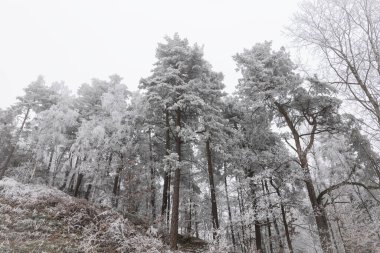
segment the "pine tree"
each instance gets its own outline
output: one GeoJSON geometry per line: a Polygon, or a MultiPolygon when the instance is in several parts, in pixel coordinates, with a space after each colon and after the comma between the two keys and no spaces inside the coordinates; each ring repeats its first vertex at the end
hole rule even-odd
{"type": "Polygon", "coordinates": [[[0,179],[4,178],[4,175],[17,148],[17,144],[23,132],[27,122],[32,112],[33,111],[37,113],[47,109],[56,102],[56,98],[53,91],[46,86],[42,77],[41,76],[34,82],[33,82],[24,89],[25,95],[17,98],[18,102],[14,108],[22,117],[21,124],[18,130],[13,137],[10,150],[6,158],[2,161],[0,169],[0,179]]]}
{"type": "MultiPolygon", "coordinates": [[[[183,143],[188,143],[196,139],[197,121],[201,111],[205,109],[206,103],[204,97],[210,95],[214,97],[213,92],[219,93],[223,86],[220,81],[222,76],[211,71],[211,66],[203,58],[203,49],[197,45],[190,46],[186,39],[181,39],[176,33],[173,38],[166,37],[166,43],[158,45],[156,56],[158,60],[156,64],[151,77],[142,80],[142,87],[147,89],[148,101],[157,106],[161,113],[166,113],[168,116],[173,115],[175,124],[173,132],[175,147],[176,166],[174,170],[173,187],[173,195],[172,212],[170,234],[170,243],[172,250],[177,248],[179,210],[180,178],[181,169],[183,166],[182,158],[183,156],[183,143]],[[209,90],[209,94],[205,93],[209,90]]],[[[167,128],[171,127],[166,124],[167,128]]]]}
{"type": "Polygon", "coordinates": [[[341,102],[335,98],[330,96],[335,90],[326,84],[320,82],[315,78],[311,78],[305,82],[294,71],[295,68],[284,48],[276,52],[271,52],[271,43],[266,42],[261,44],[257,44],[250,50],[245,50],[242,54],[238,54],[234,57],[243,76],[243,78],[239,80],[238,91],[247,101],[261,101],[275,112],[279,127],[287,126],[294,144],[288,144],[296,152],[301,169],[304,174],[304,179],[310,202],[313,208],[322,247],[325,252],[332,252],[331,244],[326,213],[323,206],[317,202],[317,198],[308,163],[308,156],[313,145],[317,134],[325,132],[333,132],[335,124],[339,121],[337,110],[341,102]]]}

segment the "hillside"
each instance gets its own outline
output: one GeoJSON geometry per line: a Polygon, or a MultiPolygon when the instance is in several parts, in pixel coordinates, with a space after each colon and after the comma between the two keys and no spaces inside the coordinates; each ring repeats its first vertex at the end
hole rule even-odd
{"type": "Polygon", "coordinates": [[[38,185],[22,184],[10,178],[4,178],[0,183],[0,226],[0,252],[23,252],[27,253],[38,252],[138,252],[150,253],[170,252],[160,239],[146,235],[147,227],[139,222],[133,221],[112,210],[95,206],[84,200],[74,198],[56,189],[38,185]]]}

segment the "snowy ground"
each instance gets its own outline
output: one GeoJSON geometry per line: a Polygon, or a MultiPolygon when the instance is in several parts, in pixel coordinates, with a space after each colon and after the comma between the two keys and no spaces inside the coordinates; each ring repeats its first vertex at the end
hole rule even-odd
{"type": "MultiPolygon", "coordinates": [[[[146,226],[132,224],[129,220],[113,210],[96,207],[85,200],[74,198],[56,189],[41,185],[25,184],[20,183],[10,178],[4,178],[0,183],[0,240],[0,252],[40,253],[45,252],[105,252],[109,253],[116,252],[156,253],[165,252],[170,252],[160,239],[146,233],[146,226]]],[[[183,252],[212,252],[206,250],[204,242],[200,240],[195,242],[186,243],[179,246],[183,252]]]]}
{"type": "Polygon", "coordinates": [[[0,183],[0,225],[0,252],[23,252],[27,253],[36,252],[148,252],[152,253],[167,252],[166,248],[158,238],[145,235],[142,229],[137,227],[112,210],[103,210],[94,206],[83,200],[73,198],[58,190],[39,185],[26,185],[9,178],[4,178],[0,183]]]}

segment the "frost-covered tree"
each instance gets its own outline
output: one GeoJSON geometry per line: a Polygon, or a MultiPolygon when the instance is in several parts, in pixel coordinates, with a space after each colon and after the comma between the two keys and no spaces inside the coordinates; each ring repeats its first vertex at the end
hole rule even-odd
{"type": "Polygon", "coordinates": [[[128,160],[129,148],[129,122],[127,104],[127,100],[129,93],[125,85],[121,83],[121,79],[118,75],[110,76],[110,81],[93,80],[91,85],[84,84],[79,90],[78,105],[81,118],[81,126],[79,127],[76,140],[72,147],[72,151],[76,157],[78,164],[71,173],[70,183],[67,185],[75,195],[79,194],[83,177],[86,176],[88,181],[86,195],[88,195],[92,189],[97,192],[96,197],[100,194],[105,194],[109,197],[110,191],[114,194],[112,202],[117,206],[117,197],[121,179],[120,174],[125,167],[128,160]],[[113,181],[113,185],[109,183],[113,181]]]}
{"type": "Polygon", "coordinates": [[[32,122],[33,129],[30,134],[30,146],[34,147],[31,152],[33,157],[33,162],[31,174],[31,177],[35,177],[36,169],[44,179],[49,182],[50,185],[54,185],[56,176],[61,173],[61,169],[65,170],[65,164],[72,145],[75,139],[77,130],[79,125],[78,119],[79,115],[75,110],[73,105],[74,99],[67,87],[60,83],[56,83],[51,86],[57,97],[57,102],[48,109],[36,114],[32,122]],[[38,162],[42,160],[42,164],[38,162]]]}
{"type": "Polygon", "coordinates": [[[9,154],[12,148],[11,144],[12,138],[14,134],[14,129],[16,129],[16,121],[13,108],[11,107],[4,110],[0,108],[0,148],[0,156],[3,157],[7,157],[9,154]]]}
{"type": "MultiPolygon", "coordinates": [[[[232,227],[230,228],[232,244],[239,246],[242,252],[249,252],[255,249],[261,251],[266,249],[283,252],[285,248],[285,240],[288,244],[291,252],[292,248],[286,210],[290,201],[286,200],[290,194],[285,184],[294,184],[294,166],[290,166],[291,160],[286,149],[279,136],[271,130],[271,120],[274,114],[263,106],[252,107],[252,103],[248,103],[240,98],[236,97],[232,100],[226,100],[225,116],[237,131],[228,141],[226,152],[227,157],[226,162],[225,178],[231,177],[230,182],[225,181],[225,189],[229,183],[230,188],[236,188],[237,198],[236,204],[239,208],[239,212],[235,214],[235,221],[229,217],[233,216],[228,214],[232,227]],[[232,239],[232,231],[234,231],[234,236],[232,239]]],[[[229,195],[234,195],[226,191],[227,203],[232,199],[229,195]]]]}
{"type": "Polygon", "coordinates": [[[17,97],[18,103],[13,107],[14,113],[20,116],[20,125],[18,129],[12,138],[10,145],[10,149],[6,157],[3,157],[0,167],[0,179],[3,178],[6,171],[15,152],[17,148],[17,145],[27,123],[32,113],[33,112],[37,113],[44,110],[48,108],[55,103],[56,97],[53,90],[49,89],[49,87],[45,85],[43,78],[39,76],[36,81],[28,85],[24,90],[25,93],[24,96],[17,97]]]}
{"type": "Polygon", "coordinates": [[[238,91],[247,102],[252,101],[260,101],[272,109],[275,114],[275,118],[279,127],[286,127],[293,142],[288,144],[296,152],[301,171],[304,173],[304,180],[308,194],[309,199],[313,209],[316,222],[322,247],[325,252],[331,252],[331,241],[328,228],[328,223],[324,207],[317,200],[317,195],[308,164],[308,156],[313,146],[316,136],[321,133],[334,131],[339,119],[337,111],[341,102],[332,96],[334,89],[328,85],[320,82],[315,78],[307,80],[302,80],[299,75],[295,73],[295,67],[288,54],[283,47],[278,51],[272,51],[270,42],[266,42],[261,44],[257,44],[250,50],[245,50],[242,54],[237,54],[234,58],[242,75],[237,87],[238,91]]]}
{"type": "MultiPolygon", "coordinates": [[[[204,98],[217,99],[223,86],[221,83],[221,75],[212,71],[210,64],[203,59],[203,49],[196,44],[191,46],[186,39],[181,39],[176,33],[173,38],[166,37],[166,43],[158,46],[156,56],[158,60],[156,64],[151,77],[142,80],[142,88],[147,89],[148,101],[168,116],[174,115],[175,126],[172,132],[174,136],[175,148],[175,156],[170,155],[171,158],[175,157],[176,162],[176,166],[174,170],[173,187],[173,197],[170,236],[170,244],[172,249],[177,249],[178,225],[178,219],[180,180],[181,166],[184,166],[183,157],[183,144],[196,140],[196,132],[198,119],[208,105],[204,98]]],[[[170,140],[166,139],[167,150],[171,148],[168,145],[170,140]]],[[[164,126],[169,130],[170,126],[167,122],[164,126]]]]}

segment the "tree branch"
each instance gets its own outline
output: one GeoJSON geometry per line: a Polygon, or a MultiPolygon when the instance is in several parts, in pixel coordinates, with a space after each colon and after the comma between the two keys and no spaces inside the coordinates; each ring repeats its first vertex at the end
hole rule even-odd
{"type": "Polygon", "coordinates": [[[362,187],[369,192],[372,197],[378,202],[380,203],[380,201],[374,196],[370,190],[373,189],[380,189],[380,187],[378,186],[367,186],[362,183],[358,182],[354,182],[344,181],[335,185],[331,186],[323,191],[318,195],[317,200],[318,204],[321,204],[322,200],[324,196],[325,195],[333,191],[334,190],[338,189],[343,186],[350,185],[354,185],[362,187]]]}

